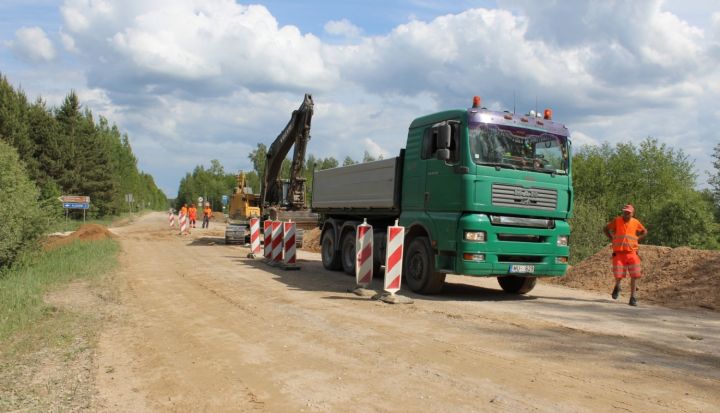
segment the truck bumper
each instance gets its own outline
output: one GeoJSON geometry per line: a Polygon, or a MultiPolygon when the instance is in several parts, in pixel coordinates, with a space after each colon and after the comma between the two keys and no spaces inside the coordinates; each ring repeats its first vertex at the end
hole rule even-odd
{"type": "Polygon", "coordinates": [[[486,214],[469,214],[461,217],[457,236],[459,248],[454,261],[456,273],[474,276],[502,276],[506,275],[552,277],[563,276],[568,268],[569,247],[565,245],[558,245],[558,236],[569,236],[570,228],[566,221],[555,220],[554,228],[536,228],[493,225],[486,214]],[[464,238],[467,231],[485,231],[485,241],[469,241],[464,238]]]}

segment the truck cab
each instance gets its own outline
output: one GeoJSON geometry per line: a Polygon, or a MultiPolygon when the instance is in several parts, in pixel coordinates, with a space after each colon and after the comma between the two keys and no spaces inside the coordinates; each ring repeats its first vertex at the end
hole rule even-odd
{"type": "Polygon", "coordinates": [[[411,289],[421,292],[437,292],[441,287],[446,273],[498,277],[501,286],[508,292],[523,293],[533,288],[537,276],[563,276],[568,266],[570,228],[567,221],[572,212],[571,162],[569,133],[565,126],[552,121],[552,112],[547,109],[542,117],[532,113],[525,115],[487,110],[478,104],[466,110],[451,110],[418,118],[410,125],[403,163],[400,224],[407,228],[405,277],[411,289]]]}

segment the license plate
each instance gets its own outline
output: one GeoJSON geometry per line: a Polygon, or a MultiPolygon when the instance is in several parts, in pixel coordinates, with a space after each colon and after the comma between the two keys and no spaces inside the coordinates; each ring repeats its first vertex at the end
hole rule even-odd
{"type": "Polygon", "coordinates": [[[535,269],[534,265],[510,265],[509,269],[509,273],[517,273],[530,274],[534,273],[534,269],[535,269]]]}

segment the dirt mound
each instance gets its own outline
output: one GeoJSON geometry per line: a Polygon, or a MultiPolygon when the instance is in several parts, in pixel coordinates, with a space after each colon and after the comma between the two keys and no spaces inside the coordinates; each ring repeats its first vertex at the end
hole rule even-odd
{"type": "Polygon", "coordinates": [[[66,236],[51,236],[42,241],[42,246],[45,251],[50,251],[78,240],[83,241],[90,241],[101,240],[114,237],[114,235],[104,226],[96,224],[86,224],[81,226],[78,230],[66,236]]]}
{"type": "MultiPolygon", "coordinates": [[[[639,300],[675,308],[703,308],[720,311],[720,251],[696,250],[685,247],[676,248],[642,245],[639,252],[642,260],[643,276],[638,285],[639,300]]],[[[564,285],[575,288],[607,293],[609,298],[613,283],[610,259],[612,252],[609,246],[570,269],[565,277],[557,279],[547,279],[548,282],[564,285]]],[[[626,279],[623,283],[623,297],[627,298],[630,284],[626,279]]]]}
{"type": "Polygon", "coordinates": [[[320,241],[320,236],[321,232],[320,228],[313,228],[313,229],[305,231],[303,237],[303,244],[302,249],[313,252],[321,252],[320,241]]]}

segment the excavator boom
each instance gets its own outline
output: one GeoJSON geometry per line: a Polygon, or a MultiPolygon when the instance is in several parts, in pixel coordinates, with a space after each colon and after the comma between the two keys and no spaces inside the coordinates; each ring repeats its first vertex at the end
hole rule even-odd
{"type": "Polygon", "coordinates": [[[305,191],[305,179],[302,175],[302,171],[307,145],[310,138],[310,132],[314,103],[310,94],[305,94],[303,102],[298,109],[293,112],[290,120],[268,149],[261,191],[261,205],[265,208],[284,208],[290,211],[307,210],[305,191]],[[294,150],[289,180],[286,194],[283,188],[284,184],[280,179],[280,174],[283,161],[294,145],[294,150]]]}

